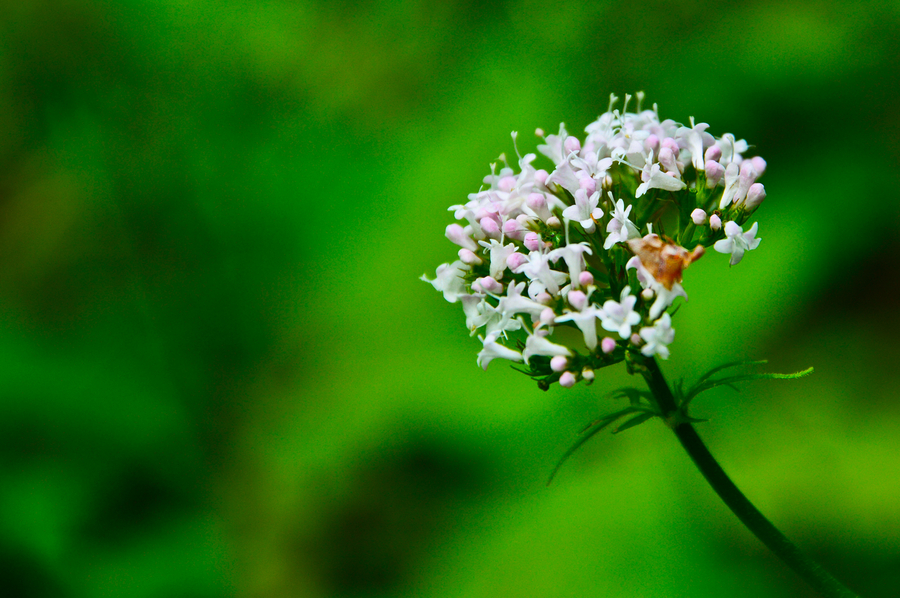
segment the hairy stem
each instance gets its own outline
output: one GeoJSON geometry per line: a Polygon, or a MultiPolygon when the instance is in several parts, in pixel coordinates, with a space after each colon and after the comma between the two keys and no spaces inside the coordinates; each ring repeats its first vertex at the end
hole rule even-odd
{"type": "MultiPolygon", "coordinates": [[[[826,571],[823,567],[803,553],[789,540],[747,499],[726,474],[704,444],[692,425],[687,422],[679,422],[673,429],[680,442],[703,475],[718,495],[749,530],[822,596],[828,598],[859,598],[856,594],[849,590],[826,571]]],[[[655,358],[645,360],[646,370],[643,374],[662,413],[667,420],[678,412],[678,406],[655,358]]]]}

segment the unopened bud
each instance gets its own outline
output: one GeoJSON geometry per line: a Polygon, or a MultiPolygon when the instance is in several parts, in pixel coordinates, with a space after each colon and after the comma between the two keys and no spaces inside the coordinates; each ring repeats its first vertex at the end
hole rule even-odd
{"type": "Polygon", "coordinates": [[[560,385],[567,388],[573,387],[576,381],[575,377],[572,373],[567,371],[562,374],[559,380],[560,385]]]}
{"type": "Polygon", "coordinates": [[[447,226],[445,230],[445,236],[452,242],[464,248],[474,252],[478,249],[478,246],[473,239],[466,234],[465,231],[461,225],[455,223],[447,226]]]}
{"type": "Polygon", "coordinates": [[[541,239],[539,234],[535,232],[530,232],[525,235],[524,242],[525,247],[531,251],[538,251],[541,246],[541,239]]]}
{"type": "Polygon", "coordinates": [[[697,208],[691,212],[691,219],[695,225],[699,226],[705,223],[707,218],[707,215],[705,211],[699,208],[697,208]]]}
{"type": "Polygon", "coordinates": [[[765,172],[767,164],[765,160],[758,156],[754,156],[751,160],[753,167],[757,173],[757,178],[765,172]]]}
{"type": "Polygon", "coordinates": [[[514,252],[507,257],[506,264],[509,269],[515,273],[518,273],[518,271],[524,264],[528,262],[528,257],[523,254],[518,252],[514,252]]]}
{"type": "Polygon", "coordinates": [[[640,336],[636,333],[633,333],[630,338],[630,342],[635,345],[639,345],[642,341],[640,336]]]}
{"type": "Polygon", "coordinates": [[[582,292],[577,290],[573,290],[568,293],[567,298],[570,305],[579,311],[583,310],[587,302],[587,296],[582,292]]]}
{"type": "Polygon", "coordinates": [[[594,277],[590,272],[586,271],[582,271],[579,276],[578,282],[582,287],[586,287],[590,285],[594,284],[594,277]]]}
{"type": "Polygon", "coordinates": [[[489,237],[496,238],[500,238],[500,228],[497,222],[494,218],[488,217],[484,217],[478,222],[483,232],[489,237]]]}
{"type": "Polygon", "coordinates": [[[488,277],[478,278],[473,284],[473,289],[488,293],[501,294],[504,288],[502,284],[493,278],[489,276],[488,277]]]}
{"type": "Polygon", "coordinates": [[[554,311],[550,308],[545,308],[541,313],[539,319],[540,323],[546,326],[549,326],[553,324],[555,319],[555,315],[554,311]]]}
{"type": "Polygon", "coordinates": [[[709,190],[715,188],[721,180],[725,172],[725,168],[719,162],[708,160],[705,162],[706,186],[709,190]]]}
{"type": "Polygon", "coordinates": [[[604,337],[601,342],[600,346],[603,353],[608,354],[614,351],[616,347],[616,343],[614,339],[610,337],[604,337]]]}
{"type": "Polygon", "coordinates": [[[552,358],[550,362],[550,366],[552,371],[557,372],[561,372],[565,370],[568,364],[568,360],[565,356],[557,355],[552,358]]]}
{"type": "Polygon", "coordinates": [[[580,142],[578,138],[573,136],[566,137],[564,144],[564,148],[567,153],[577,152],[581,150],[581,146],[580,142]]]}
{"type": "Polygon", "coordinates": [[[722,155],[721,147],[714,145],[706,149],[704,156],[704,161],[711,161],[718,162],[722,155]]]}
{"type": "Polygon", "coordinates": [[[479,265],[483,263],[483,262],[475,253],[468,249],[463,248],[459,250],[458,255],[461,261],[466,264],[473,265],[479,265]]]}
{"type": "Polygon", "coordinates": [[[722,226],[721,218],[718,215],[714,214],[709,219],[710,228],[715,231],[720,230],[722,226]]]}
{"type": "Polygon", "coordinates": [[[582,378],[589,383],[595,379],[595,375],[593,370],[587,367],[582,370],[582,378]]]}
{"type": "Polygon", "coordinates": [[[749,188],[745,202],[746,209],[753,210],[760,205],[765,198],[766,194],[764,187],[761,183],[755,183],[749,188]]]}

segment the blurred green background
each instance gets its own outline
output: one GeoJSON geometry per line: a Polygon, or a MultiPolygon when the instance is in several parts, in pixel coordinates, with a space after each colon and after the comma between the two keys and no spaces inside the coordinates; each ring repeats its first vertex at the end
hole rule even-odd
{"type": "Polygon", "coordinates": [[[533,128],[580,130],[607,107],[608,95],[644,90],[663,116],[686,122],[689,116],[747,139],[768,162],[758,250],[733,269],[714,253],[690,269],[667,376],[690,378],[728,359],[769,358],[771,371],[817,370],[803,381],[754,383],[738,395],[726,389],[698,398],[694,414],[711,418],[699,431],[740,487],[790,537],[865,597],[896,596],[900,578],[900,406],[899,397],[900,181],[900,6],[895,2],[609,3],[321,1],[26,1],[4,3],[0,16],[0,581],[10,597],[569,597],[805,597],[813,594],[738,523],[712,493],[666,428],[655,421],[618,436],[600,435],[573,457],[549,489],[545,478],[583,424],[618,407],[603,393],[630,382],[621,368],[603,371],[594,385],[540,392],[534,383],[498,362],[486,374],[474,365],[479,343],[464,331],[462,312],[416,278],[456,255],[443,233],[450,205],[465,200],[518,129],[522,151],[534,151],[533,128]]]}

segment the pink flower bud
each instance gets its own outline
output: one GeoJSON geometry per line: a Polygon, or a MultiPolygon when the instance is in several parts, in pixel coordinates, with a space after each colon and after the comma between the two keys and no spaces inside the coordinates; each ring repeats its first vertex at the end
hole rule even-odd
{"type": "Polygon", "coordinates": [[[706,149],[704,156],[704,161],[710,161],[717,162],[721,158],[722,154],[721,148],[717,145],[713,145],[706,149]]]}
{"type": "Polygon", "coordinates": [[[594,277],[590,272],[586,271],[582,271],[579,276],[579,280],[578,281],[581,286],[586,287],[590,285],[594,284],[594,277]]]}
{"type": "Polygon", "coordinates": [[[507,257],[506,263],[508,268],[516,274],[518,270],[524,264],[528,262],[528,258],[523,253],[515,252],[507,257]]]}
{"type": "Polygon", "coordinates": [[[463,248],[459,250],[458,255],[461,261],[466,264],[473,265],[478,265],[484,263],[475,253],[468,249],[463,248]]]}
{"type": "Polygon", "coordinates": [[[572,373],[567,371],[562,374],[559,380],[560,385],[567,388],[573,387],[576,381],[575,377],[572,373]]]}
{"type": "Polygon", "coordinates": [[[657,135],[651,134],[644,140],[644,146],[646,150],[651,151],[655,154],[657,153],[660,146],[660,141],[657,135]]]}
{"type": "Polygon", "coordinates": [[[461,225],[455,223],[447,226],[445,230],[445,236],[452,242],[464,248],[474,252],[478,249],[478,246],[472,238],[467,235],[461,225]]]}
{"type": "Polygon", "coordinates": [[[677,157],[679,153],[680,149],[676,140],[670,137],[667,137],[661,141],[661,148],[666,148],[672,151],[673,155],[677,157]]]}
{"type": "Polygon", "coordinates": [[[539,234],[535,232],[530,232],[525,235],[524,242],[525,247],[531,251],[538,251],[541,246],[541,239],[539,234]]]}
{"type": "Polygon", "coordinates": [[[562,224],[560,220],[556,216],[552,216],[547,219],[546,223],[548,227],[555,228],[561,228],[562,224]]]}
{"type": "Polygon", "coordinates": [[[484,292],[496,294],[500,294],[504,289],[503,285],[492,277],[488,276],[489,277],[478,278],[473,284],[473,288],[484,292]]]}
{"type": "Polygon", "coordinates": [[[589,177],[584,177],[586,178],[579,179],[579,183],[580,187],[586,191],[589,195],[594,193],[596,190],[596,182],[593,178],[589,177]]]}
{"type": "Polygon", "coordinates": [[[540,314],[540,323],[546,326],[549,326],[553,324],[555,320],[555,315],[554,311],[550,308],[545,308],[540,314]]]}
{"type": "Polygon", "coordinates": [[[676,162],[675,155],[669,147],[663,147],[659,153],[658,160],[665,168],[668,173],[672,174],[676,174],[680,172],[676,162]]]}
{"type": "Polygon", "coordinates": [[[516,178],[512,176],[505,176],[498,181],[498,186],[501,191],[508,192],[515,188],[516,182],[516,178]]]}
{"type": "Polygon", "coordinates": [[[566,137],[564,144],[564,148],[567,153],[577,152],[581,150],[581,146],[580,142],[578,138],[573,136],[566,137]]]}
{"type": "Polygon", "coordinates": [[[757,173],[757,178],[761,176],[765,172],[767,164],[763,158],[756,156],[751,159],[752,164],[757,173]]]}
{"type": "Polygon", "coordinates": [[[551,359],[550,364],[551,369],[555,372],[561,372],[565,370],[568,364],[568,359],[564,356],[555,356],[551,359]]]}
{"type": "Polygon", "coordinates": [[[553,297],[546,292],[542,292],[535,296],[535,301],[544,305],[548,305],[553,302],[553,297]]]}
{"type": "Polygon", "coordinates": [[[496,220],[490,217],[485,217],[478,221],[483,231],[488,237],[497,238],[499,239],[500,235],[500,228],[496,220]]]}
{"type": "Polygon", "coordinates": [[[587,301],[587,296],[582,292],[577,290],[573,290],[568,293],[567,298],[570,305],[579,311],[583,310],[585,306],[587,301]]]}
{"type": "Polygon", "coordinates": [[[700,208],[697,208],[691,212],[691,218],[694,224],[698,226],[702,225],[706,222],[707,216],[706,212],[700,208]]]}
{"type": "Polygon", "coordinates": [[[635,345],[640,345],[642,341],[641,342],[641,338],[637,333],[633,333],[630,338],[630,342],[635,345]]]}
{"type": "Polygon", "coordinates": [[[503,223],[502,230],[505,235],[513,239],[521,241],[524,237],[525,231],[521,224],[517,220],[511,219],[503,223]]]}
{"type": "Polygon", "coordinates": [[[543,169],[539,169],[534,173],[535,182],[539,185],[544,186],[549,175],[547,171],[543,169]]]}
{"type": "Polygon", "coordinates": [[[746,208],[749,210],[753,210],[760,205],[766,196],[766,193],[763,185],[759,183],[755,183],[750,186],[745,203],[746,208]]]}
{"type": "Polygon", "coordinates": [[[725,169],[719,162],[709,160],[705,162],[705,170],[707,181],[706,185],[708,189],[712,189],[716,187],[721,180],[725,172],[725,169]]]}
{"type": "Polygon", "coordinates": [[[713,213],[709,220],[710,228],[715,231],[720,230],[722,226],[721,220],[719,216],[713,213]]]}
{"type": "Polygon", "coordinates": [[[601,349],[603,353],[608,354],[614,351],[616,347],[616,343],[614,339],[610,337],[604,337],[601,341],[601,349]]]}

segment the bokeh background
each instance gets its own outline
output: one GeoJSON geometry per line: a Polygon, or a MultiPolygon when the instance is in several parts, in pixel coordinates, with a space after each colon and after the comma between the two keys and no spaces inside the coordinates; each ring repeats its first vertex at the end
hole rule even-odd
{"type": "Polygon", "coordinates": [[[609,95],[644,90],[665,116],[684,122],[691,116],[750,141],[768,162],[759,249],[731,270],[724,255],[711,254],[688,271],[668,377],[689,379],[728,359],[769,358],[772,372],[817,367],[811,378],[708,393],[695,402],[702,436],[746,494],[797,543],[867,598],[895,596],[900,579],[900,418],[898,353],[900,272],[900,68],[900,6],[895,2],[695,2],[593,3],[369,1],[23,0],[0,8],[0,582],[9,597],[665,597],[805,597],[813,594],[738,523],[709,489],[667,429],[655,421],[618,436],[600,435],[573,457],[548,489],[546,476],[583,424],[618,407],[604,392],[631,382],[621,369],[604,370],[594,385],[547,391],[497,361],[486,374],[474,365],[479,343],[464,332],[462,313],[417,277],[456,255],[442,231],[452,218],[445,209],[475,190],[516,129],[523,152],[535,150],[534,128],[580,130],[606,108],[609,95]]]}

